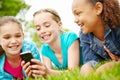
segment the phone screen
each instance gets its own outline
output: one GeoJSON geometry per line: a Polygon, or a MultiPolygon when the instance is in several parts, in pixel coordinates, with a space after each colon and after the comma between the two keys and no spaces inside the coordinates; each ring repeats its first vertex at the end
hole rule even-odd
{"type": "Polygon", "coordinates": [[[32,53],[30,52],[24,52],[20,54],[20,56],[22,59],[23,60],[27,63],[28,62],[30,62],[32,65],[31,60],[32,59],[33,59],[32,53]]]}

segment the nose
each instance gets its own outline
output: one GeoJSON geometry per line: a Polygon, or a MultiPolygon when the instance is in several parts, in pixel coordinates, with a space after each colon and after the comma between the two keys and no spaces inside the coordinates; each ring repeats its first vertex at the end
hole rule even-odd
{"type": "Polygon", "coordinates": [[[77,23],[79,22],[78,18],[76,16],[74,22],[77,23]]]}
{"type": "Polygon", "coordinates": [[[11,43],[14,43],[12,44],[17,43],[17,39],[15,38],[11,38],[11,43]]]}
{"type": "Polygon", "coordinates": [[[37,30],[38,35],[44,34],[46,31],[46,29],[42,27],[41,28],[38,32],[37,30]]]}

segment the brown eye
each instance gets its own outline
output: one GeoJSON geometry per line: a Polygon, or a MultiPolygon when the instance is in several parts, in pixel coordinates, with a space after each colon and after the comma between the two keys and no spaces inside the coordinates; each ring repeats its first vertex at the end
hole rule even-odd
{"type": "Polygon", "coordinates": [[[78,16],[80,16],[82,14],[79,12],[75,14],[78,16]]]}
{"type": "Polygon", "coordinates": [[[18,38],[21,37],[21,34],[19,34],[15,36],[18,38]]]}
{"type": "Polygon", "coordinates": [[[51,26],[49,25],[51,24],[46,24],[45,26],[46,28],[51,26]]]}
{"type": "Polygon", "coordinates": [[[36,27],[36,30],[39,31],[40,29],[40,27],[36,27]]]}
{"type": "Polygon", "coordinates": [[[7,39],[11,38],[9,37],[11,36],[5,36],[2,38],[7,39]]]}

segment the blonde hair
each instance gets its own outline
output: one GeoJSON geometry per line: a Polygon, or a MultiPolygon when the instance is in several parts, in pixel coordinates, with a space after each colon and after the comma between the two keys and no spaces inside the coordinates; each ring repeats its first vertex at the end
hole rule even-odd
{"type": "Polygon", "coordinates": [[[61,19],[59,15],[56,10],[49,8],[44,8],[46,9],[41,9],[37,11],[33,14],[33,18],[34,17],[38,14],[43,13],[41,12],[46,12],[52,14],[54,16],[52,18],[57,22],[61,21],[61,19]]]}

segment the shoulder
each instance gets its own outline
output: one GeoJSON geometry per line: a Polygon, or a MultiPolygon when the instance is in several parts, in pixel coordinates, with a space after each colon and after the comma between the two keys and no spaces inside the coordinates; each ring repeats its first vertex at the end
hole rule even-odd
{"type": "Polygon", "coordinates": [[[37,45],[32,41],[28,40],[24,40],[23,43],[23,45],[27,46],[26,45],[32,46],[30,45],[37,45]]]}
{"type": "Polygon", "coordinates": [[[78,38],[77,34],[73,32],[64,32],[66,33],[62,33],[61,36],[61,37],[65,39],[74,38],[78,38]]]}
{"type": "Polygon", "coordinates": [[[43,53],[49,50],[49,48],[50,48],[48,44],[42,44],[41,49],[42,53],[43,53]]]}
{"type": "Polygon", "coordinates": [[[70,48],[71,44],[73,44],[74,41],[78,40],[78,38],[77,34],[76,34],[73,32],[68,32],[61,34],[61,45],[68,48],[69,46],[70,48]]]}
{"type": "Polygon", "coordinates": [[[49,47],[49,45],[47,44],[42,44],[41,49],[45,49],[49,47]]]}
{"type": "MultiPolygon", "coordinates": [[[[0,57],[0,62],[1,68],[4,64],[5,60],[5,56],[6,56],[4,52],[0,57]]],[[[0,70],[1,70],[1,69],[0,68],[0,70]]]]}
{"type": "Polygon", "coordinates": [[[115,30],[117,37],[120,37],[120,26],[115,29],[115,30]]]}
{"type": "Polygon", "coordinates": [[[84,35],[82,31],[79,32],[80,42],[84,41],[85,42],[90,42],[91,39],[92,41],[93,35],[92,33],[85,34],[84,35]]]}
{"type": "Polygon", "coordinates": [[[116,38],[120,40],[120,26],[119,26],[116,28],[112,29],[112,30],[114,33],[116,37],[116,38]]]}
{"type": "Polygon", "coordinates": [[[41,50],[42,55],[49,57],[52,50],[51,49],[49,45],[47,44],[42,44],[41,49],[41,50]],[[48,55],[48,53],[49,53],[49,54],[48,55]]]}
{"type": "Polygon", "coordinates": [[[23,43],[22,48],[22,52],[31,51],[33,56],[35,56],[33,57],[39,60],[41,60],[40,57],[39,51],[35,43],[31,41],[27,40],[24,40],[23,43]]]}
{"type": "Polygon", "coordinates": [[[35,43],[31,41],[27,40],[24,40],[22,46],[22,51],[31,50],[37,49],[37,47],[35,43]]]}

